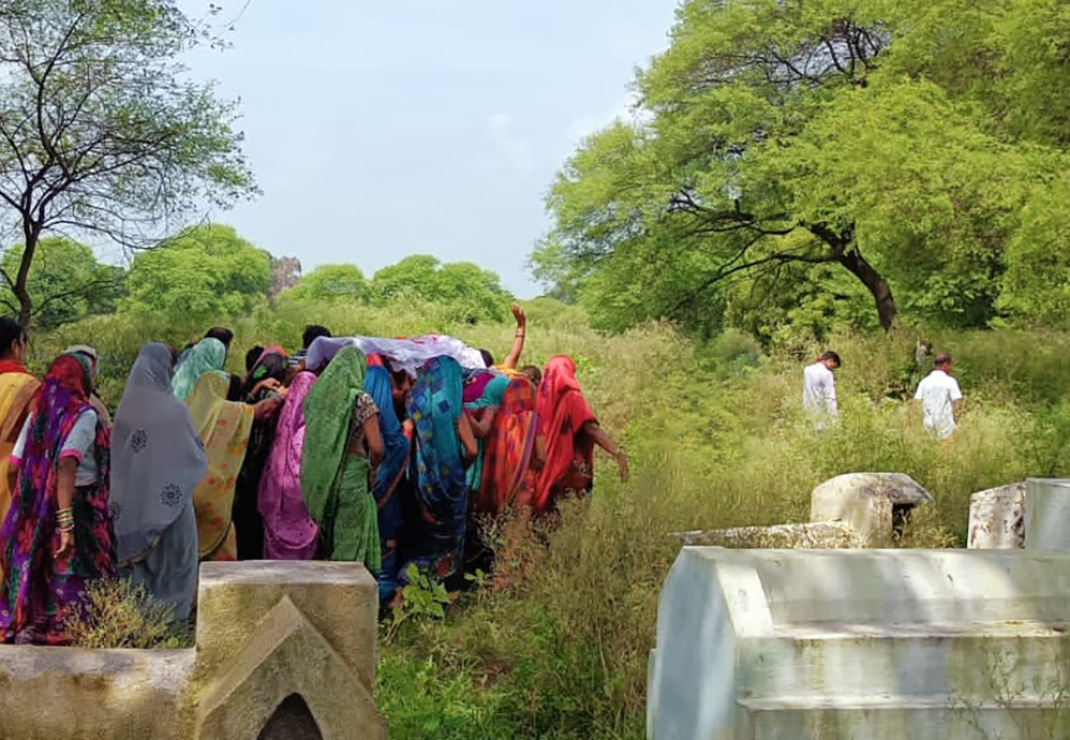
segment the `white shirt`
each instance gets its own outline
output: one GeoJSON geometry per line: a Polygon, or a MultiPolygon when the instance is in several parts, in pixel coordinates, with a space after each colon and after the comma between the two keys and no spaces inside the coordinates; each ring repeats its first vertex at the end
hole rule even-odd
{"type": "Polygon", "coordinates": [[[963,398],[959,385],[953,377],[941,370],[935,370],[920,382],[914,399],[922,401],[924,413],[924,426],[937,440],[949,438],[957,428],[954,419],[953,404],[963,398]]]}
{"type": "Polygon", "coordinates": [[[803,401],[804,409],[809,413],[817,417],[826,416],[834,420],[838,417],[838,411],[833,372],[821,361],[805,368],[804,373],[804,384],[803,401]]]}
{"type": "MultiPolygon", "coordinates": [[[[60,458],[73,457],[79,461],[75,477],[75,486],[80,487],[95,484],[98,480],[98,469],[94,452],[98,417],[94,409],[89,408],[83,411],[75,423],[63,444],[60,453],[60,458]]],[[[20,468],[27,441],[35,417],[30,413],[21,431],[11,455],[11,461],[20,468]]]]}

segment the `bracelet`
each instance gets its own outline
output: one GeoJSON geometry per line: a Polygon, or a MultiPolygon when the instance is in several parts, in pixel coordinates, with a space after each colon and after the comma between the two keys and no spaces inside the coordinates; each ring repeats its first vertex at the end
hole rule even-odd
{"type": "Polygon", "coordinates": [[[61,534],[73,533],[75,529],[74,523],[70,523],[72,524],[58,526],[57,529],[61,534]]]}
{"type": "Polygon", "coordinates": [[[73,524],[74,520],[73,508],[66,508],[64,509],[57,510],[56,517],[58,524],[73,524]]]}

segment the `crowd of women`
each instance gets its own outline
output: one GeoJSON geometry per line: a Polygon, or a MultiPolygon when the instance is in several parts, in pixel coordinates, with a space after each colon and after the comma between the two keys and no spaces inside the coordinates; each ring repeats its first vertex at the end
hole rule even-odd
{"type": "Polygon", "coordinates": [[[65,644],[68,624],[83,610],[88,582],[105,577],[127,577],[173,608],[176,623],[186,624],[194,607],[199,562],[207,560],[325,560],[362,562],[378,579],[384,608],[397,605],[411,565],[455,588],[480,546],[477,520],[513,512],[536,518],[554,513],[563,497],[586,495],[592,487],[594,447],[600,446],[616,458],[622,478],[628,474],[625,452],[603,431],[580,390],[574,362],[564,355],[551,358],[543,371],[531,365],[517,370],[526,332],[524,313],[516,305],[517,330],[512,350],[499,366],[485,349],[471,363],[421,347],[420,364],[386,351],[363,353],[359,342],[333,340],[323,326],[306,329],[303,349],[291,357],[281,346],[256,347],[246,357],[244,376],[225,373],[232,333],[218,327],[180,352],[160,343],[144,346],[131,370],[112,425],[105,405],[94,393],[97,357],[92,347],[73,347],[53,361],[42,381],[26,370],[27,335],[15,321],[0,318],[0,629],[5,643],[65,644]]]}

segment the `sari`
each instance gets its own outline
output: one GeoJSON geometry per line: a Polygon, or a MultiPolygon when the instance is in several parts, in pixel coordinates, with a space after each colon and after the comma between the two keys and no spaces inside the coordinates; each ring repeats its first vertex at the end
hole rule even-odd
{"type": "MultiPolygon", "coordinates": [[[[208,372],[203,374],[188,400],[193,426],[204,448],[207,459],[207,470],[204,478],[194,491],[193,498],[198,530],[198,555],[201,560],[234,561],[237,557],[237,543],[232,520],[233,503],[237,478],[245,456],[253,421],[253,408],[243,403],[227,401],[227,378],[222,372],[208,372]]],[[[186,363],[193,362],[192,356],[186,363]]]]}
{"type": "Polygon", "coordinates": [[[548,361],[536,401],[536,410],[541,431],[547,442],[547,462],[537,477],[533,507],[534,514],[542,514],[555,510],[558,499],[568,495],[585,496],[591,489],[593,482],[593,439],[583,432],[584,425],[597,420],[586,401],[580,389],[573,360],[566,356],[555,356],[548,361]]]}
{"type": "Polygon", "coordinates": [[[368,369],[365,381],[365,392],[370,395],[379,411],[379,423],[384,449],[384,455],[373,484],[372,493],[378,509],[378,522],[381,551],[381,563],[379,579],[380,599],[385,601],[393,597],[397,588],[399,543],[404,519],[402,498],[398,490],[409,464],[411,437],[405,432],[395,409],[393,397],[393,386],[390,374],[379,354],[367,357],[368,369]]]}
{"type": "Polygon", "coordinates": [[[0,363],[0,523],[4,519],[10,506],[13,493],[9,486],[10,457],[20,432],[24,424],[32,402],[42,384],[18,362],[3,359],[0,363]]]}
{"type": "Polygon", "coordinates": [[[292,381],[288,396],[280,413],[266,468],[260,482],[258,505],[264,528],[264,558],[271,560],[310,560],[316,557],[319,528],[311,518],[302,494],[301,481],[301,464],[306,432],[306,421],[303,407],[309,392],[318,378],[311,372],[300,372],[292,381]]]}
{"type": "Polygon", "coordinates": [[[176,623],[187,622],[197,588],[198,570],[197,524],[193,501],[194,490],[205,476],[207,461],[187,406],[176,398],[171,391],[172,359],[170,349],[163,344],[150,344],[143,348],[131,371],[116,416],[112,438],[111,505],[115,523],[116,549],[120,571],[129,575],[135,584],[143,586],[157,601],[171,606],[176,623]]]}
{"type": "Polygon", "coordinates": [[[376,506],[368,485],[369,463],[364,455],[350,452],[351,435],[358,434],[365,418],[356,416],[372,404],[369,398],[362,404],[367,363],[364,355],[354,347],[346,347],[337,353],[307,396],[304,406],[306,421],[305,443],[302,455],[301,488],[311,517],[319,527],[322,556],[333,561],[362,562],[373,576],[378,576],[381,558],[376,506]]]}
{"type": "MultiPolygon", "coordinates": [[[[484,373],[465,388],[464,407],[469,414],[476,420],[481,420],[483,414],[492,409],[496,411],[501,406],[505,392],[509,385],[509,379],[503,375],[484,373]],[[479,385],[480,389],[478,394],[469,394],[469,388],[479,385]],[[486,382],[481,381],[486,378],[486,382]]],[[[467,482],[470,492],[477,492],[482,482],[484,461],[485,439],[477,439],[477,455],[467,471],[467,482]]]]}
{"type": "Polygon", "coordinates": [[[202,340],[187,352],[175,371],[172,383],[173,392],[181,401],[187,401],[203,375],[209,372],[223,372],[226,359],[226,348],[221,341],[213,338],[207,338],[202,340]]]}
{"type": "MultiPolygon", "coordinates": [[[[258,497],[262,475],[267,462],[279,417],[278,411],[265,418],[254,418],[246,456],[238,477],[233,512],[239,560],[258,560],[264,558],[264,525],[259,510],[258,497]]],[[[284,382],[288,366],[286,353],[281,347],[273,346],[263,351],[251,371],[242,389],[245,403],[254,405],[275,395],[273,391],[262,389],[257,394],[252,393],[254,387],[263,380],[271,378],[280,383],[284,382]]]]}
{"type": "Polygon", "coordinates": [[[536,412],[536,390],[534,385],[522,375],[509,381],[487,437],[483,440],[482,473],[473,507],[478,512],[497,516],[517,501],[529,501],[535,492],[535,476],[531,464],[538,428],[538,416],[536,412]]]}
{"type": "Polygon", "coordinates": [[[457,427],[459,417],[462,412],[462,370],[456,360],[448,357],[438,357],[427,362],[419,374],[408,400],[408,415],[415,423],[414,457],[415,461],[415,515],[404,545],[404,565],[399,568],[400,582],[406,582],[405,571],[410,563],[443,581],[455,573],[461,565],[468,505],[468,492],[462,448],[457,427]]]}
{"type": "Polygon", "coordinates": [[[62,355],[53,362],[34,406],[32,422],[27,425],[27,434],[21,460],[17,500],[13,501],[0,532],[0,539],[4,544],[0,567],[0,628],[5,642],[59,645],[67,643],[66,622],[81,613],[88,581],[114,574],[114,538],[108,503],[109,436],[89,403],[91,376],[88,362],[71,355],[62,355]],[[72,504],[74,519],[74,548],[61,559],[56,556],[62,538],[56,522],[58,506],[58,471],[60,460],[68,456],[80,459],[80,452],[67,447],[68,438],[86,412],[96,421],[86,453],[93,455],[97,474],[94,483],[75,487],[72,504]]]}

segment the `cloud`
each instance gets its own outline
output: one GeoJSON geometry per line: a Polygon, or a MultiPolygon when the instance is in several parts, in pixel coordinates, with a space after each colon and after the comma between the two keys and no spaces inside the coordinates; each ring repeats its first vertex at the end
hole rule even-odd
{"type": "Polygon", "coordinates": [[[534,148],[530,139],[518,136],[513,133],[514,123],[512,116],[508,114],[500,113],[492,116],[488,119],[487,124],[496,151],[505,161],[513,172],[524,177],[533,171],[535,164],[534,148]]]}
{"type": "Polygon", "coordinates": [[[564,132],[565,144],[571,149],[579,146],[585,139],[609,126],[618,120],[632,124],[640,124],[650,119],[646,111],[637,111],[636,106],[638,99],[634,93],[627,93],[606,109],[599,114],[592,114],[579,117],[570,122],[564,132]]]}

